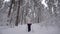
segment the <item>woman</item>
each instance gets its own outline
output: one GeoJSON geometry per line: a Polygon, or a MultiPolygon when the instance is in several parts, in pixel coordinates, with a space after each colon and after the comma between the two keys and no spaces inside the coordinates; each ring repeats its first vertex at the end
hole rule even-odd
{"type": "Polygon", "coordinates": [[[25,18],[27,19],[26,22],[27,20],[28,32],[32,31],[31,30],[31,27],[32,23],[30,18],[29,17],[25,18]]]}

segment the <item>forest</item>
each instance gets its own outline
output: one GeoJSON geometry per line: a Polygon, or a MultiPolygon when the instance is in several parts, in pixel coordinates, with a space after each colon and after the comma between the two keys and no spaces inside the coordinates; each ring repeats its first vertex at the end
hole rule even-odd
{"type": "Polygon", "coordinates": [[[36,23],[41,23],[47,21],[48,23],[48,21],[52,23],[54,22],[57,23],[58,22],[59,24],[60,20],[60,0],[0,0],[0,26],[18,26],[18,24],[22,24],[20,25],[25,24],[27,24],[27,22],[36,23]]]}

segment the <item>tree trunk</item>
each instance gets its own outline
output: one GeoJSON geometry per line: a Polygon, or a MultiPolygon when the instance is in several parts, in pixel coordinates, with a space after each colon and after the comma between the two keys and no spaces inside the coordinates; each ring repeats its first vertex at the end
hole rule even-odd
{"type": "Polygon", "coordinates": [[[14,1],[15,0],[11,0],[11,4],[9,9],[8,16],[9,17],[11,13],[12,5],[14,1]]]}
{"type": "Polygon", "coordinates": [[[17,12],[16,21],[15,25],[18,26],[19,21],[19,17],[20,5],[20,0],[18,2],[18,8],[17,12]]]}

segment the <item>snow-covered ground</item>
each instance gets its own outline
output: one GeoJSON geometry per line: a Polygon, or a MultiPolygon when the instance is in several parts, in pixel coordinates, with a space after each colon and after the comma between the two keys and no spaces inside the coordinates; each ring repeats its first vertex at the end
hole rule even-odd
{"type": "Polygon", "coordinates": [[[32,24],[31,29],[32,29],[31,32],[28,32],[27,29],[27,25],[26,24],[24,25],[15,26],[14,28],[7,28],[6,26],[5,30],[3,27],[0,27],[0,34],[60,34],[60,28],[58,26],[54,25],[50,25],[38,24],[32,24]]]}

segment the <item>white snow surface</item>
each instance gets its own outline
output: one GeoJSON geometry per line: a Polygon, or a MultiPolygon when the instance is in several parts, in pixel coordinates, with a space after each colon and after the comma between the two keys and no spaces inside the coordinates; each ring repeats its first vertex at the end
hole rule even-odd
{"type": "Polygon", "coordinates": [[[2,27],[0,27],[0,34],[60,34],[60,28],[54,25],[50,25],[46,26],[42,24],[32,24],[31,29],[31,31],[29,33],[27,30],[27,25],[26,24],[24,25],[15,26],[14,28],[5,28],[5,29],[2,27]]]}

